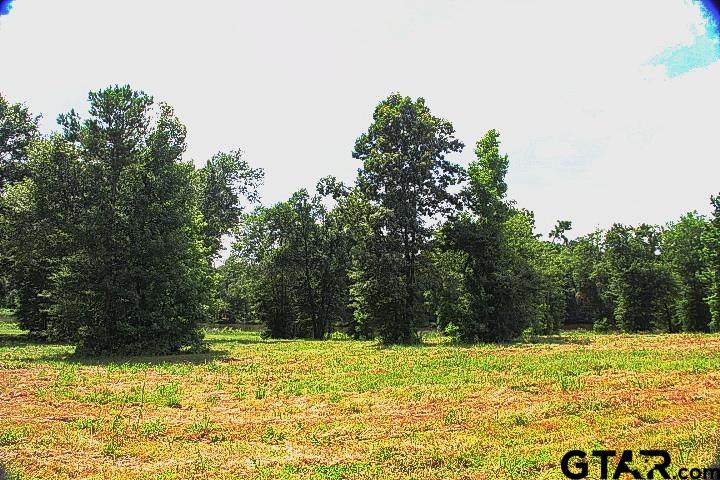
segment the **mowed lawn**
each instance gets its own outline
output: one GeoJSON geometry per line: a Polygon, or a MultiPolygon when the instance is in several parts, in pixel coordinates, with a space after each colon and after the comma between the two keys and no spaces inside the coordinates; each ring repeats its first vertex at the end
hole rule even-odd
{"type": "Polygon", "coordinates": [[[567,450],[666,448],[673,455],[673,466],[705,467],[715,463],[720,439],[720,335],[617,335],[565,334],[507,346],[451,346],[440,337],[427,337],[423,346],[382,348],[371,342],[345,340],[327,341],[263,341],[256,333],[210,332],[207,337],[212,350],[208,355],[88,360],[72,358],[72,346],[31,344],[11,323],[0,323],[0,459],[15,477],[25,479],[107,478],[130,479],[374,479],[485,479],[564,478],[558,463],[567,450]]]}

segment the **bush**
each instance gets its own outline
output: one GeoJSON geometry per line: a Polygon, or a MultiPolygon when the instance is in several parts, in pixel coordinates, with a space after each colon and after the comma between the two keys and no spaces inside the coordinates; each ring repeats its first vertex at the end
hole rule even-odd
{"type": "Polygon", "coordinates": [[[458,326],[451,322],[449,322],[446,326],[443,331],[446,335],[454,340],[458,340],[458,339],[460,335],[460,329],[458,326]]]}
{"type": "Polygon", "coordinates": [[[338,331],[334,331],[327,336],[327,339],[330,340],[341,341],[352,340],[351,336],[344,332],[338,331]]]}
{"type": "Polygon", "coordinates": [[[603,318],[596,320],[593,325],[593,331],[596,333],[610,333],[613,329],[611,322],[607,318],[603,317],[603,318]]]}

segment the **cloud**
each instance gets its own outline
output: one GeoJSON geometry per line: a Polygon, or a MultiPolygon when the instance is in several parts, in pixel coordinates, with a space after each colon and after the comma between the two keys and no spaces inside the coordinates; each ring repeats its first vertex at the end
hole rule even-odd
{"type": "Polygon", "coordinates": [[[718,23],[720,19],[711,2],[706,2],[707,7],[698,2],[694,3],[703,12],[704,24],[701,32],[696,32],[696,26],[692,26],[693,34],[692,43],[685,45],[676,45],[668,48],[652,59],[650,63],[654,65],[665,65],[668,76],[673,77],[683,74],[691,70],[708,66],[720,59],[720,38],[718,34],[718,23]]]}
{"type": "Polygon", "coordinates": [[[679,50],[712,41],[700,4],[686,0],[609,0],[602,2],[507,0],[367,0],[363,2],[337,2],[332,0],[210,1],[199,11],[190,0],[167,0],[114,2],[38,0],[21,4],[0,31],[0,44],[17,46],[3,53],[2,93],[44,115],[43,128],[49,131],[58,113],[86,106],[87,91],[115,83],[128,83],[172,104],[188,129],[188,156],[200,163],[219,150],[242,147],[249,162],[267,169],[262,201],[269,203],[285,199],[297,188],[312,188],[320,176],[331,174],[351,182],[359,165],[350,155],[355,138],[369,126],[374,105],[392,91],[425,98],[433,112],[452,121],[467,149],[455,159],[465,164],[473,159],[473,144],[490,127],[501,131],[502,148],[510,155],[509,194],[521,206],[535,211],[539,232],[548,232],[559,217],[574,220],[574,235],[618,222],[666,222],[692,209],[707,210],[709,195],[720,191],[715,113],[720,110],[720,61],[713,61],[673,76],[667,62],[688,53],[679,50]],[[665,62],[652,62],[664,53],[677,52],[665,62]]]}

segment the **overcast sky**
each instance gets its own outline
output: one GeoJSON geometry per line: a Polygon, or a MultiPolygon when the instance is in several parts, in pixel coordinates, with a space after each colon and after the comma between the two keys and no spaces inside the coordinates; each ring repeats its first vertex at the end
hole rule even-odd
{"type": "Polygon", "coordinates": [[[351,182],[359,165],[350,155],[355,139],[368,127],[375,104],[392,92],[424,97],[434,114],[451,120],[467,149],[456,159],[465,164],[473,158],[473,143],[491,127],[500,130],[503,150],[510,155],[509,194],[521,206],[535,211],[539,233],[547,233],[557,218],[572,219],[576,235],[619,221],[664,223],[690,210],[708,211],[708,196],[720,192],[720,163],[716,146],[720,137],[720,50],[717,29],[704,15],[702,5],[688,0],[533,1],[529,0],[391,0],[205,1],[15,0],[13,12],[0,18],[0,92],[13,101],[23,101],[35,112],[44,114],[43,131],[54,129],[57,114],[73,108],[85,111],[87,92],[116,83],[129,84],[173,105],[188,129],[188,156],[199,164],[218,150],[242,148],[249,162],[266,170],[263,203],[279,202],[301,187],[313,187],[318,178],[330,174],[351,182]]]}

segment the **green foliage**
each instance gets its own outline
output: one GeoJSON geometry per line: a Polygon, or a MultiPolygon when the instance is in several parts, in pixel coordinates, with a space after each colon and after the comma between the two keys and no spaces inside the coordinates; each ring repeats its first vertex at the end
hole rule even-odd
{"type": "Polygon", "coordinates": [[[451,322],[447,323],[443,329],[443,333],[452,339],[458,339],[460,335],[460,330],[458,326],[451,322]]]}
{"type": "MultiPolygon", "coordinates": [[[[472,298],[465,288],[466,275],[470,274],[468,268],[468,254],[462,251],[436,247],[428,253],[428,259],[432,266],[429,285],[426,286],[425,296],[426,300],[434,314],[437,328],[452,337],[458,337],[460,331],[458,325],[467,323],[470,319],[472,298]]],[[[442,232],[439,232],[437,242],[440,246],[446,243],[442,232]]]]}
{"type": "Polygon", "coordinates": [[[703,217],[693,212],[685,215],[677,222],[669,225],[662,238],[662,254],[673,274],[678,287],[677,298],[675,302],[675,314],[677,318],[677,323],[686,331],[708,331],[710,327],[710,310],[707,302],[708,290],[703,244],[703,238],[707,238],[708,221],[703,217]]]}
{"type": "Polygon", "coordinates": [[[327,210],[318,194],[311,197],[306,190],[300,190],[287,201],[268,208],[258,208],[254,214],[246,216],[236,234],[238,240],[224,270],[223,291],[226,304],[236,307],[235,315],[242,316],[248,320],[262,322],[267,326],[269,336],[275,338],[324,338],[333,325],[347,321],[347,291],[349,255],[347,239],[338,212],[327,210]]]}
{"type": "Polygon", "coordinates": [[[34,117],[23,104],[11,104],[0,94],[0,192],[4,190],[7,185],[20,181],[27,175],[26,166],[27,159],[26,150],[30,144],[38,135],[38,122],[40,117],[34,117]]]}
{"type": "MultiPolygon", "coordinates": [[[[3,223],[3,217],[5,208],[2,196],[10,184],[22,181],[27,176],[27,147],[37,136],[38,123],[39,117],[32,117],[27,108],[20,104],[11,104],[0,94],[0,223],[3,223]]],[[[0,248],[0,307],[14,306],[16,302],[15,293],[12,288],[11,280],[8,275],[12,258],[4,249],[0,248]]],[[[0,246],[9,239],[8,235],[9,231],[3,228],[0,232],[0,246]]]]}
{"type": "Polygon", "coordinates": [[[221,246],[222,237],[238,224],[243,210],[242,203],[243,198],[252,203],[259,201],[257,189],[262,182],[264,174],[262,169],[254,169],[243,159],[241,150],[237,150],[226,153],[221,152],[212,157],[202,169],[198,170],[197,175],[200,194],[199,199],[199,207],[205,221],[203,230],[205,241],[205,246],[213,259],[218,257],[221,246]]]}
{"type": "Polygon", "coordinates": [[[11,269],[18,292],[20,322],[25,328],[48,337],[73,341],[82,354],[134,353],[139,354],[167,353],[199,348],[201,338],[198,323],[208,318],[213,274],[209,260],[215,256],[220,237],[238,214],[239,194],[252,198],[261,174],[239,159],[239,154],[218,154],[199,172],[181,158],[185,150],[186,129],[166,104],[155,105],[151,96],[118,86],[90,93],[89,119],[82,119],[73,111],[58,118],[65,132],[34,143],[28,150],[27,179],[10,187],[4,201],[9,212],[2,219],[11,260],[11,269]]]}
{"type": "Polygon", "coordinates": [[[529,250],[530,267],[533,271],[534,283],[533,314],[530,321],[530,331],[534,334],[557,334],[566,321],[568,308],[568,295],[569,281],[565,266],[565,254],[566,246],[560,246],[547,242],[538,240],[535,235],[532,241],[529,241],[530,252],[529,250]]]}
{"type": "Polygon", "coordinates": [[[713,209],[709,223],[702,236],[704,257],[706,268],[704,278],[708,285],[708,295],[707,300],[711,314],[711,319],[709,327],[712,331],[720,331],[720,195],[711,197],[711,202],[713,209]]]}
{"type": "Polygon", "coordinates": [[[379,103],[374,112],[373,121],[368,130],[356,140],[353,157],[364,162],[358,174],[357,187],[367,204],[362,206],[358,216],[363,223],[364,235],[359,238],[353,265],[353,292],[356,318],[366,331],[376,333],[385,343],[411,343],[416,341],[416,321],[422,314],[423,305],[418,274],[420,254],[426,245],[431,233],[426,224],[426,219],[440,213],[446,213],[456,201],[449,188],[461,179],[462,169],[447,159],[445,155],[462,150],[463,144],[455,138],[452,124],[446,120],[433,116],[422,98],[415,100],[395,93],[379,103]]]}
{"type": "MultiPolygon", "coordinates": [[[[0,221],[6,236],[3,243],[8,257],[8,267],[18,300],[18,316],[22,327],[34,333],[43,334],[49,333],[52,325],[51,320],[49,291],[52,287],[52,275],[62,267],[62,259],[72,251],[73,245],[72,235],[77,233],[76,227],[81,216],[78,206],[82,193],[81,167],[78,150],[57,134],[49,138],[34,142],[28,150],[28,160],[26,164],[26,179],[9,187],[4,198],[6,210],[0,221]]],[[[67,334],[57,325],[54,329],[54,338],[65,339],[67,334]]]]}
{"type": "Polygon", "coordinates": [[[602,319],[611,325],[615,326],[614,313],[614,302],[612,297],[609,293],[609,278],[604,261],[604,234],[601,230],[579,237],[568,244],[564,252],[564,263],[569,286],[568,311],[568,319],[569,323],[591,324],[597,320],[602,319]]]}
{"type": "MultiPolygon", "coordinates": [[[[481,139],[477,141],[475,150],[476,160],[470,164],[468,171],[469,175],[469,182],[465,189],[463,197],[470,210],[478,216],[483,222],[497,226],[506,220],[509,214],[511,206],[506,200],[507,186],[505,179],[509,165],[508,156],[500,154],[499,132],[490,129],[481,139]]],[[[495,232],[499,235],[499,229],[495,232]]]]}
{"type": "Polygon", "coordinates": [[[597,333],[608,333],[613,330],[613,326],[610,321],[606,318],[601,318],[596,320],[593,324],[593,331],[597,333]]]}
{"type": "Polygon", "coordinates": [[[654,329],[674,331],[672,309],[672,296],[675,286],[670,270],[662,262],[660,256],[660,239],[661,231],[656,227],[644,224],[634,228],[616,224],[607,233],[605,239],[606,268],[610,277],[609,290],[615,301],[614,316],[619,327],[626,332],[649,331],[654,329]]]}
{"type": "Polygon", "coordinates": [[[557,242],[561,241],[565,245],[569,244],[569,239],[564,234],[572,229],[572,222],[568,220],[558,220],[554,228],[548,234],[552,242],[557,242]]]}
{"type": "MultiPolygon", "coordinates": [[[[460,268],[455,267],[456,276],[462,276],[462,288],[451,288],[451,294],[445,296],[441,305],[454,301],[453,297],[463,298],[463,312],[451,322],[457,323],[460,340],[465,342],[484,341],[507,341],[516,338],[535,321],[539,325],[546,322],[549,312],[536,313],[535,303],[539,295],[538,272],[534,263],[542,260],[533,231],[534,221],[528,212],[515,210],[505,198],[507,188],[505,177],[508,167],[508,158],[499,152],[499,134],[492,129],[477,143],[475,152],[478,159],[469,166],[469,182],[463,191],[463,200],[470,211],[451,219],[443,226],[441,240],[445,251],[460,252],[464,265],[460,268]]],[[[436,312],[441,316],[442,308],[436,312]]]]}
{"type": "Polygon", "coordinates": [[[476,145],[477,160],[469,165],[469,181],[462,193],[463,200],[469,211],[454,217],[444,224],[437,238],[438,247],[429,254],[434,267],[435,281],[426,295],[434,310],[439,328],[444,329],[451,324],[455,334],[463,342],[486,341],[507,341],[517,338],[526,329],[535,334],[557,333],[564,320],[566,307],[566,293],[561,246],[540,241],[534,233],[534,218],[531,212],[517,209],[505,198],[507,187],[505,179],[509,164],[507,156],[499,153],[499,133],[491,129],[476,145]]]}
{"type": "MultiPolygon", "coordinates": [[[[161,353],[176,352],[187,347],[196,348],[200,340],[198,323],[206,318],[204,308],[208,298],[206,252],[202,247],[202,216],[195,206],[195,192],[192,184],[193,166],[182,161],[186,131],[169,106],[160,104],[156,121],[151,119],[153,101],[151,97],[126,87],[112,87],[90,94],[90,118],[81,122],[76,132],[66,127],[67,138],[76,137],[83,161],[86,191],[81,202],[82,214],[75,226],[77,243],[54,274],[50,294],[53,304],[52,312],[69,331],[80,352],[94,354],[123,352],[136,353],[161,353]]],[[[64,125],[76,125],[67,116],[64,125]]]]}
{"type": "MultiPolygon", "coordinates": [[[[36,120],[23,105],[11,105],[0,96],[0,305],[15,308],[21,327],[36,335],[75,343],[82,354],[167,353],[200,348],[200,323],[210,319],[264,323],[267,337],[322,339],[335,332],[392,343],[418,342],[418,330],[431,325],[462,342],[505,342],[526,334],[554,334],[566,323],[592,325],[596,331],[708,331],[720,329],[720,196],[711,199],[714,210],[709,219],[692,212],[664,228],[648,225],[614,227],[570,240],[571,221],[560,219],[544,241],[535,232],[534,214],[507,199],[508,156],[500,153],[499,132],[490,129],[475,145],[475,158],[466,171],[446,157],[463,149],[450,122],[432,115],[424,100],[393,94],[376,105],[371,126],[356,140],[352,157],[362,162],[355,185],[347,187],[332,176],[319,181],[316,195],[300,189],[286,201],[245,214],[244,207],[257,202],[263,170],[251,168],[239,150],[215,154],[201,170],[182,160],[187,132],[170,107],[128,87],[117,86],[91,93],[89,115],[84,120],[74,110],[57,118],[64,132],[40,138],[36,120]],[[231,232],[237,240],[228,261],[216,268],[224,238],[231,232]]],[[[171,405],[179,403],[172,391],[157,393],[171,405]]]]}
{"type": "MultiPolygon", "coordinates": [[[[240,149],[226,153],[221,152],[212,157],[203,168],[196,171],[194,176],[197,192],[197,202],[204,221],[202,228],[204,246],[207,253],[208,264],[211,265],[218,260],[223,244],[223,238],[239,223],[244,207],[243,202],[256,203],[259,199],[257,188],[262,182],[264,174],[263,169],[253,169],[243,158],[240,149]]],[[[211,318],[221,321],[228,321],[241,306],[228,304],[234,293],[227,290],[234,288],[224,279],[227,272],[217,269],[209,278],[209,287],[212,294],[208,312],[211,318]]]]}
{"type": "Polygon", "coordinates": [[[711,321],[713,276],[712,271],[713,259],[720,242],[715,243],[711,221],[693,211],[663,229],[657,226],[643,225],[632,227],[616,224],[606,232],[599,231],[568,242],[565,255],[569,291],[568,314],[569,321],[575,323],[594,323],[596,331],[605,331],[617,328],[627,331],[709,331],[714,327],[711,321]]]}
{"type": "Polygon", "coordinates": [[[357,209],[352,214],[357,220],[356,226],[353,230],[355,240],[352,267],[350,274],[352,283],[350,292],[354,317],[354,328],[356,336],[363,338],[373,338],[378,335],[385,343],[411,343],[416,340],[414,320],[418,314],[419,305],[414,296],[416,292],[412,292],[413,297],[412,305],[408,307],[408,284],[406,259],[403,254],[402,242],[396,236],[386,235],[390,228],[392,212],[384,208],[372,204],[364,199],[356,198],[357,202],[351,207],[357,209]]]}

